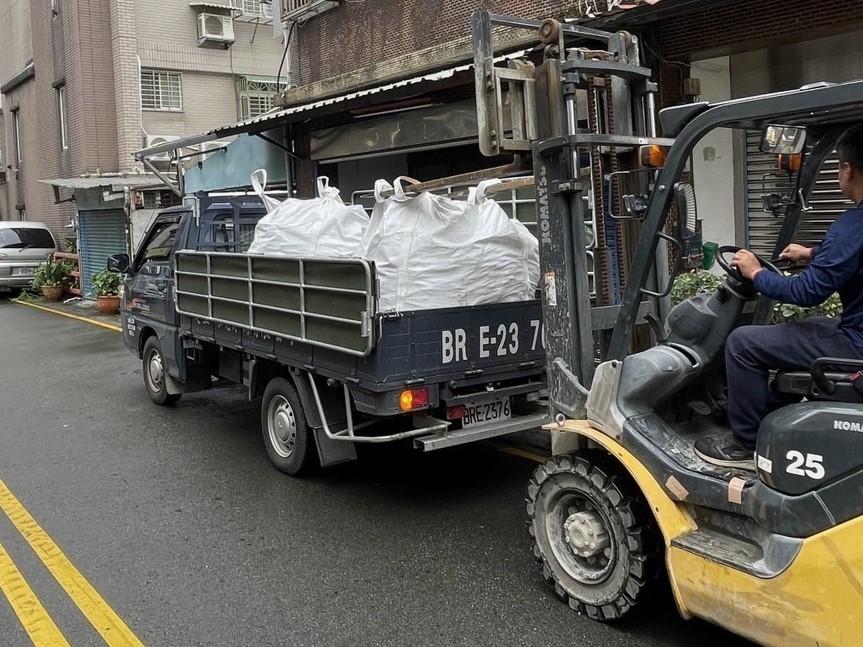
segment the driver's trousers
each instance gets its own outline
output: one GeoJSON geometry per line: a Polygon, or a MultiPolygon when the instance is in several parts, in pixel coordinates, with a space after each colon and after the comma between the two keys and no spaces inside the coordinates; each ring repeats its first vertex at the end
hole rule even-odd
{"type": "Polygon", "coordinates": [[[768,384],[770,370],[808,370],[814,360],[821,357],[834,357],[863,359],[863,350],[856,347],[839,327],[839,319],[815,317],[802,321],[775,325],[743,326],[734,330],[728,337],[725,352],[726,371],[728,383],[728,417],[734,435],[750,449],[754,449],[760,422],[770,411],[801,399],[797,396],[775,392],[768,384]]]}

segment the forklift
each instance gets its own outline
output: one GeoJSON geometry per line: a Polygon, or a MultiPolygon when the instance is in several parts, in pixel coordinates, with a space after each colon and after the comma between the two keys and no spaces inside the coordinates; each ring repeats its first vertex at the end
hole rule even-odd
{"type": "MultiPolygon", "coordinates": [[[[724,413],[726,387],[724,349],[727,336],[739,325],[769,323],[773,306],[727,261],[738,247],[720,246],[717,258],[726,279],[712,294],[700,294],[671,307],[669,290],[698,238],[695,192],[687,179],[694,145],[716,128],[761,132],[761,151],[774,155],[790,181],[786,191],[764,194],[764,204],[781,222],[772,257],[793,241],[822,167],[843,131],[863,118],[863,81],[814,84],[795,90],[715,103],[695,102],[662,109],[654,119],[655,86],[649,69],[641,65],[638,38],[625,32],[605,33],[574,24],[518,19],[479,11],[472,18],[480,147],[488,156],[510,152],[532,155],[539,226],[543,303],[553,457],[537,467],[528,485],[529,530],[544,579],[572,610],[601,622],[624,618],[666,573],[681,616],[702,618],[763,645],[801,647],[863,645],[863,396],[862,361],[822,357],[805,372],[775,371],[772,388],[801,400],[772,412],[761,422],[756,451],[756,472],[714,466],[701,460],[692,449],[698,438],[730,432],[724,413]],[[527,62],[497,65],[492,38],[504,30],[534,30],[538,39],[527,62]]],[[[769,272],[794,271],[766,258],[759,259],[769,272]]]]}

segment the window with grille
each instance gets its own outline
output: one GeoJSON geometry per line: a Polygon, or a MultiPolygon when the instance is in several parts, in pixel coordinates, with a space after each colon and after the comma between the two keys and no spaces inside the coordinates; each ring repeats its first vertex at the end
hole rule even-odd
{"type": "Polygon", "coordinates": [[[273,107],[273,99],[278,92],[286,87],[286,82],[277,83],[275,78],[242,77],[237,82],[240,119],[247,119],[256,117],[270,111],[273,107]]]}
{"type": "Polygon", "coordinates": [[[141,94],[142,108],[147,110],[182,111],[182,79],[180,73],[154,70],[141,70],[141,94]]]}
{"type": "Polygon", "coordinates": [[[272,6],[271,2],[259,0],[235,0],[234,6],[241,11],[244,16],[255,17],[260,17],[268,19],[272,18],[273,14],[272,6]]]}

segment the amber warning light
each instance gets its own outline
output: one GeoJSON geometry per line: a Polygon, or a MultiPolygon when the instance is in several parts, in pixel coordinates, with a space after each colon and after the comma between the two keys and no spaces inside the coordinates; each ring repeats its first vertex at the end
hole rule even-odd
{"type": "Polygon", "coordinates": [[[652,168],[661,168],[665,163],[669,151],[668,147],[657,145],[646,145],[639,147],[639,158],[641,166],[652,168]]]}
{"type": "Polygon", "coordinates": [[[401,410],[405,412],[428,407],[429,403],[429,393],[428,388],[420,388],[416,389],[408,389],[401,392],[399,402],[401,410]]]}
{"type": "Polygon", "coordinates": [[[778,169],[789,172],[795,172],[799,171],[802,163],[802,154],[781,154],[777,156],[776,165],[778,169]]]}

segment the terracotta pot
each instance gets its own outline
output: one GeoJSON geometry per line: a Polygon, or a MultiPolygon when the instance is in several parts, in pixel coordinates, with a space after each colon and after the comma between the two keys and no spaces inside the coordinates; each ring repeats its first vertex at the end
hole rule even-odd
{"type": "Polygon", "coordinates": [[[100,314],[105,315],[111,315],[119,313],[120,300],[119,296],[97,296],[97,308],[100,314]]]}
{"type": "Polygon", "coordinates": [[[42,294],[46,301],[53,302],[59,301],[62,297],[64,293],[64,289],[61,285],[57,287],[42,287],[42,294]]]}

